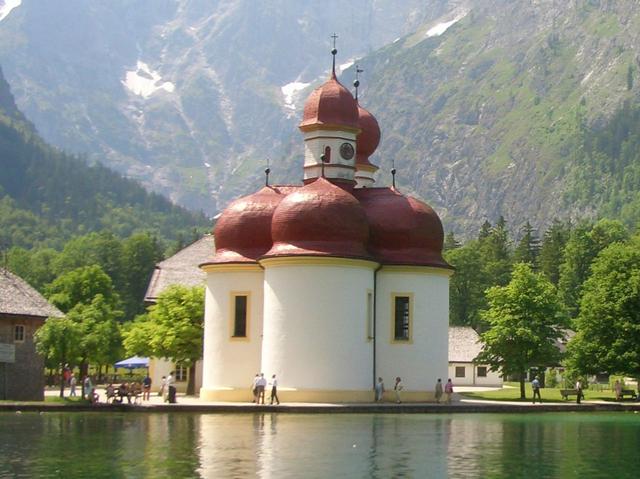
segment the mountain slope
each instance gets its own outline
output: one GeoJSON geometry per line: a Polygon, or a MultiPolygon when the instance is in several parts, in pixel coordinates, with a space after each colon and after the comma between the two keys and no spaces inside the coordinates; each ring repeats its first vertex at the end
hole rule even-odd
{"type": "MultiPolygon", "coordinates": [[[[76,153],[85,153],[185,205],[214,214],[232,198],[256,183],[268,156],[275,160],[283,155],[297,120],[292,114],[300,88],[322,76],[330,64],[330,35],[336,30],[341,64],[393,40],[427,19],[443,13],[447,0],[358,0],[353,2],[280,0],[261,2],[250,0],[230,0],[215,2],[181,0],[88,2],[80,0],[50,3],[25,0],[0,22],[0,59],[20,106],[48,142],[76,153]],[[72,23],[74,28],[59,28],[72,23]]],[[[286,176],[289,172],[274,170],[274,175],[286,176]]]]}
{"type": "Polygon", "coordinates": [[[181,234],[187,234],[194,228],[206,228],[210,224],[205,216],[192,213],[171,203],[160,195],[147,193],[138,183],[126,179],[101,165],[87,166],[84,161],[56,150],[41,140],[37,133],[16,107],[7,84],[0,72],[0,249],[16,246],[29,247],[36,245],[59,246],[74,235],[103,230],[125,237],[137,231],[150,231],[164,239],[176,239],[181,234]]]}

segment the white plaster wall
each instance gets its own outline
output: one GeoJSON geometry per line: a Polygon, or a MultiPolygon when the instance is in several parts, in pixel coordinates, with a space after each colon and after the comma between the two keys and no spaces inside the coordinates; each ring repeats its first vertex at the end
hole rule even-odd
{"type": "Polygon", "coordinates": [[[263,271],[245,271],[241,272],[208,272],[205,302],[205,322],[202,387],[208,389],[242,388],[248,390],[255,375],[260,369],[260,354],[262,338],[263,271]],[[231,292],[250,292],[247,331],[247,339],[233,339],[231,292]]]}
{"type": "Polygon", "coordinates": [[[378,274],[376,325],[376,341],[377,375],[383,377],[387,390],[392,388],[396,376],[401,376],[405,391],[433,391],[437,379],[442,378],[446,383],[448,366],[448,322],[449,300],[449,279],[447,275],[436,272],[419,272],[385,271],[384,266],[378,274]],[[393,312],[392,293],[413,293],[413,310],[411,338],[410,343],[393,342],[393,312]]]}
{"type": "Polygon", "coordinates": [[[372,386],[372,344],[367,337],[367,292],[373,289],[373,268],[325,265],[305,265],[265,266],[265,320],[262,360],[263,370],[266,375],[278,374],[280,388],[339,390],[370,390],[372,386]]]}
{"type": "Polygon", "coordinates": [[[469,363],[461,363],[451,362],[449,365],[449,378],[451,378],[454,385],[463,386],[502,386],[503,381],[498,372],[494,372],[489,370],[487,365],[487,377],[477,377],[477,367],[486,365],[476,365],[469,363]],[[465,378],[455,378],[455,371],[456,367],[465,367],[465,378]]]}
{"type": "MultiPolygon", "coordinates": [[[[152,386],[151,390],[154,392],[158,392],[162,384],[162,376],[169,376],[169,373],[176,370],[175,363],[166,359],[158,358],[150,358],[149,370],[149,374],[152,380],[152,386]]],[[[203,365],[201,360],[196,362],[196,369],[195,388],[196,394],[202,384],[202,369],[203,365]]],[[[176,382],[176,387],[179,393],[186,392],[187,385],[187,381],[176,382]]]]}

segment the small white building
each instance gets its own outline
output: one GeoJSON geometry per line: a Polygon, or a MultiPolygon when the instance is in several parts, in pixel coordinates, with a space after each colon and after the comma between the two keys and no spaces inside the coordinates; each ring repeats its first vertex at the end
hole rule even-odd
{"type": "Polygon", "coordinates": [[[451,378],[455,386],[502,386],[503,380],[499,373],[490,370],[488,365],[478,364],[474,362],[482,348],[480,337],[476,331],[470,327],[459,327],[453,326],[449,328],[449,372],[448,377],[451,378]]]}
{"type": "MultiPolygon", "coordinates": [[[[178,285],[190,287],[203,285],[207,275],[197,266],[212,257],[214,246],[213,236],[205,234],[205,236],[184,248],[156,265],[145,294],[145,304],[150,305],[155,303],[159,295],[168,287],[172,285],[178,285]]],[[[149,374],[152,380],[152,391],[158,391],[162,382],[162,377],[168,376],[171,371],[175,371],[176,387],[177,391],[182,393],[186,391],[188,379],[189,368],[160,358],[150,358],[149,367],[149,374]]],[[[202,361],[197,361],[196,368],[195,388],[197,392],[202,384],[202,361]]]]}

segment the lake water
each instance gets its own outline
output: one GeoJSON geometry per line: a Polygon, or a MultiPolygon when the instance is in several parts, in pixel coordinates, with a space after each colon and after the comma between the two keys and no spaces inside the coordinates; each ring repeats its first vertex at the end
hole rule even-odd
{"type": "Polygon", "coordinates": [[[640,466],[640,414],[629,413],[453,414],[448,415],[416,414],[321,414],[315,415],[287,414],[95,413],[0,413],[0,478],[233,478],[259,477],[268,478],[477,478],[560,477],[605,478],[636,477],[640,466]]]}

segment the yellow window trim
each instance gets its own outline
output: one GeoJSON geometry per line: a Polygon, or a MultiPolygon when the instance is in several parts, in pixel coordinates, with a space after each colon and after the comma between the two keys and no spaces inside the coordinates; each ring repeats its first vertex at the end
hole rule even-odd
{"type": "Polygon", "coordinates": [[[250,339],[250,329],[251,307],[251,291],[230,291],[230,303],[229,310],[230,308],[229,323],[229,337],[231,341],[237,341],[248,342],[250,339]],[[235,305],[236,303],[235,298],[239,296],[247,296],[246,317],[246,336],[238,337],[232,335],[235,329],[235,305]]]}
{"type": "Polygon", "coordinates": [[[392,344],[413,344],[413,318],[414,298],[414,294],[411,292],[393,292],[391,295],[391,302],[390,307],[391,313],[390,317],[391,319],[390,323],[391,327],[390,342],[392,344]],[[395,339],[395,297],[409,297],[409,338],[406,340],[399,340],[395,339]]]}

